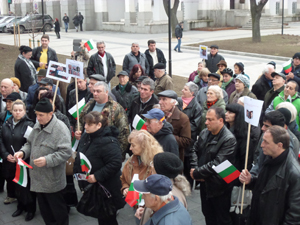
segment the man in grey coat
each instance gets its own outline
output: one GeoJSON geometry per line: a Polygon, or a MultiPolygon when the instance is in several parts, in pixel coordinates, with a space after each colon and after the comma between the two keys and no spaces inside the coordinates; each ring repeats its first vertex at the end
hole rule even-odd
{"type": "Polygon", "coordinates": [[[14,155],[17,161],[19,157],[25,159],[30,158],[30,165],[34,168],[30,170],[31,186],[31,191],[36,192],[40,211],[45,224],[67,225],[69,222],[67,206],[63,197],[62,191],[66,185],[66,177],[65,173],[66,167],[66,161],[70,158],[72,153],[71,146],[71,140],[70,133],[66,125],[61,121],[57,119],[53,112],[52,104],[50,103],[49,99],[44,98],[38,102],[35,109],[38,122],[35,125],[27,140],[27,143],[14,155]]]}

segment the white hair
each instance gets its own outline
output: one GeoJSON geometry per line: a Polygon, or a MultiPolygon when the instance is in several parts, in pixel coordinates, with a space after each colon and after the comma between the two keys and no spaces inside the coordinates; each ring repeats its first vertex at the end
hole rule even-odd
{"type": "Polygon", "coordinates": [[[14,84],[12,80],[8,78],[4,78],[1,82],[2,84],[2,82],[6,82],[9,83],[13,88],[14,84]]]}
{"type": "Polygon", "coordinates": [[[216,94],[217,98],[218,99],[224,98],[223,97],[223,92],[221,88],[217,85],[212,85],[207,89],[212,91],[216,94]]]}
{"type": "Polygon", "coordinates": [[[134,44],[139,46],[139,43],[137,42],[133,42],[132,45],[134,45],[134,44]]]}
{"type": "Polygon", "coordinates": [[[281,108],[285,108],[289,110],[291,114],[291,118],[290,122],[294,121],[296,119],[297,115],[297,110],[296,108],[292,103],[288,102],[282,102],[276,106],[275,110],[277,110],[281,108]]]}
{"type": "Polygon", "coordinates": [[[199,89],[198,85],[197,85],[193,82],[191,81],[187,83],[184,85],[188,87],[190,92],[194,94],[193,95],[194,97],[197,93],[199,89]]]}
{"type": "Polygon", "coordinates": [[[175,99],[171,99],[170,102],[171,103],[175,105],[178,105],[178,101],[175,99]]]}
{"type": "Polygon", "coordinates": [[[262,72],[264,74],[269,73],[269,70],[272,69],[274,70],[274,66],[270,64],[269,64],[265,65],[265,66],[262,72]]]}
{"type": "Polygon", "coordinates": [[[109,87],[108,86],[105,82],[101,81],[99,81],[95,83],[94,86],[94,87],[99,86],[103,86],[105,92],[108,92],[109,91],[109,87]]]}
{"type": "Polygon", "coordinates": [[[164,202],[168,200],[171,200],[173,195],[171,191],[170,191],[168,195],[161,196],[152,194],[153,193],[150,194],[152,198],[156,198],[154,197],[157,196],[160,198],[161,202],[164,202]]]}

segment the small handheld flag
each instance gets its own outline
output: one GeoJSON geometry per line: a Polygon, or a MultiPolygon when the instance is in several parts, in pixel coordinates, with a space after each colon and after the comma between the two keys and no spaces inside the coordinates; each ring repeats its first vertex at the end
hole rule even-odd
{"type": "Polygon", "coordinates": [[[3,161],[3,160],[0,156],[0,163],[4,162],[3,161]]]}
{"type": "Polygon", "coordinates": [[[231,182],[240,176],[240,172],[227,160],[217,166],[213,166],[213,169],[223,178],[226,183],[230,183],[231,182]]]}
{"type": "MultiPolygon", "coordinates": [[[[68,112],[77,120],[77,109],[75,104],[72,108],[70,108],[68,112]]],[[[85,105],[85,100],[84,98],[78,102],[78,108],[79,114],[80,114],[85,105]]]]}
{"type": "Polygon", "coordinates": [[[132,121],[132,126],[137,130],[147,130],[147,126],[145,125],[145,121],[137,114],[134,118],[133,123],[132,121]]]}
{"type": "Polygon", "coordinates": [[[90,51],[96,47],[94,46],[96,46],[94,41],[91,39],[85,43],[84,46],[88,49],[86,50],[90,51]]]}
{"type": "Polygon", "coordinates": [[[91,163],[90,162],[84,154],[80,152],[79,154],[80,156],[81,167],[82,171],[87,173],[86,175],[87,179],[91,171],[92,167],[91,163]]]}
{"type": "Polygon", "coordinates": [[[284,72],[287,74],[292,71],[292,64],[291,60],[290,60],[286,62],[282,65],[283,67],[284,72]]]}
{"type": "Polygon", "coordinates": [[[138,175],[139,174],[134,174],[133,178],[130,185],[129,190],[125,199],[126,202],[132,207],[141,203],[142,199],[142,194],[141,194],[138,192],[134,190],[133,182],[136,180],[139,180],[138,175]]]}
{"type": "Polygon", "coordinates": [[[18,159],[18,162],[16,164],[16,171],[15,178],[12,180],[16,183],[24,187],[26,187],[28,182],[28,179],[26,167],[32,169],[32,166],[31,166],[21,159],[18,159]]]}

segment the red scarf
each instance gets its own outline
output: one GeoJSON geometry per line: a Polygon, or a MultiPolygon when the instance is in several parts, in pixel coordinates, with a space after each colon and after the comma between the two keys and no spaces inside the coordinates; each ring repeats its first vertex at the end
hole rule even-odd
{"type": "Polygon", "coordinates": [[[102,57],[104,57],[105,53],[105,50],[103,54],[100,54],[98,51],[98,54],[102,57]]]}
{"type": "Polygon", "coordinates": [[[208,109],[215,104],[218,100],[217,98],[215,101],[211,102],[207,102],[207,105],[208,109]]]}

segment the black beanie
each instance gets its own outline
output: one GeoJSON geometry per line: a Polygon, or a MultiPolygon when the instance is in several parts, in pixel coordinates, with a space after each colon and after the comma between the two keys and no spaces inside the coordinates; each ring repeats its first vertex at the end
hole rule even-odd
{"type": "Polygon", "coordinates": [[[291,112],[286,108],[280,108],[275,111],[277,111],[281,112],[283,115],[285,119],[285,124],[288,125],[289,125],[291,118],[291,112]]]}
{"type": "Polygon", "coordinates": [[[36,104],[35,111],[41,112],[48,113],[53,111],[53,107],[48,98],[43,98],[36,104]]]}
{"type": "Polygon", "coordinates": [[[181,173],[183,169],[183,164],[179,157],[177,156],[173,153],[167,152],[162,152],[164,153],[159,153],[155,155],[153,159],[153,163],[155,170],[157,174],[163,175],[169,178],[173,178],[177,177],[177,175],[181,173]]]}

